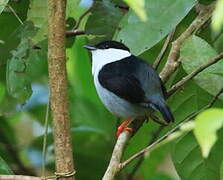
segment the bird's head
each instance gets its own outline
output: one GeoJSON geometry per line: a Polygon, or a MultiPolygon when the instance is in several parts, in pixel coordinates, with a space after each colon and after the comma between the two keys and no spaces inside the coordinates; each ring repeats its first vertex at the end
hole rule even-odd
{"type": "Polygon", "coordinates": [[[115,41],[104,41],[94,45],[85,45],[84,48],[88,49],[92,54],[94,56],[98,56],[112,58],[121,58],[127,54],[129,55],[130,53],[130,49],[122,43],[115,41]]]}
{"type": "Polygon", "coordinates": [[[95,45],[85,45],[84,47],[90,51],[92,52],[95,51],[99,50],[102,51],[106,52],[106,51],[111,49],[120,50],[126,51],[130,52],[130,49],[122,43],[121,42],[113,41],[105,41],[101,42],[95,45]]]}
{"type": "Polygon", "coordinates": [[[128,47],[121,43],[116,41],[104,41],[95,45],[85,45],[84,47],[89,50],[92,54],[92,60],[93,64],[92,69],[93,75],[96,70],[96,69],[100,69],[102,67],[106,64],[120,60],[125,58],[131,56],[130,50],[128,47]]]}

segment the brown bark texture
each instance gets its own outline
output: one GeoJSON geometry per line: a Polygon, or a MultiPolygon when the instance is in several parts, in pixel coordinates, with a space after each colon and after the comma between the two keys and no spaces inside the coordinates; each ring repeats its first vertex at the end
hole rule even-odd
{"type": "Polygon", "coordinates": [[[55,149],[55,153],[56,173],[60,177],[59,179],[69,180],[74,179],[74,177],[62,178],[63,174],[71,174],[74,170],[74,169],[71,138],[70,131],[69,112],[67,94],[67,87],[66,66],[65,43],[65,20],[66,0],[48,0],[48,35],[48,65],[50,88],[50,101],[53,118],[53,128],[55,149]]]}

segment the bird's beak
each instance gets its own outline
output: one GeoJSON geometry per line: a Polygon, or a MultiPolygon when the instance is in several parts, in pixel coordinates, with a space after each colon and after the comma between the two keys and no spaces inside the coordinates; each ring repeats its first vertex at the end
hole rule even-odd
{"type": "Polygon", "coordinates": [[[93,46],[89,45],[87,45],[83,46],[83,47],[91,51],[98,49],[97,48],[93,46]]]}

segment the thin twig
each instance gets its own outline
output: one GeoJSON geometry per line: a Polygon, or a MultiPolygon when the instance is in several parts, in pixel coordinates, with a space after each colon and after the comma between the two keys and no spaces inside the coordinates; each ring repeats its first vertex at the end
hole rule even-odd
{"type": "Polygon", "coordinates": [[[91,12],[92,9],[95,3],[95,1],[93,0],[93,1],[90,7],[81,15],[77,21],[77,22],[73,28],[72,30],[76,30],[80,25],[81,22],[86,15],[91,12]]]}
{"type": "Polygon", "coordinates": [[[41,180],[41,178],[39,177],[30,176],[16,175],[0,175],[0,180],[41,180]]]}
{"type": "Polygon", "coordinates": [[[206,7],[203,7],[203,5],[200,9],[200,12],[198,16],[197,17],[183,33],[172,43],[172,46],[170,52],[168,56],[167,61],[163,69],[160,74],[161,79],[162,77],[163,82],[166,82],[170,76],[176,69],[179,65],[179,60],[178,62],[180,48],[183,43],[187,38],[191,36],[191,34],[199,29],[209,20],[212,15],[215,3],[212,3],[212,4],[206,7]]]}
{"type": "Polygon", "coordinates": [[[157,71],[159,64],[160,66],[160,63],[166,51],[169,44],[173,38],[175,32],[175,28],[172,32],[170,32],[166,39],[164,44],[160,52],[155,61],[153,65],[154,69],[156,69],[157,71]]]}
{"type": "Polygon", "coordinates": [[[120,163],[119,168],[120,170],[130,163],[132,161],[137,158],[141,156],[145,153],[149,151],[152,151],[154,147],[169,136],[183,125],[183,124],[197,116],[198,114],[207,109],[213,106],[213,105],[217,100],[219,96],[223,93],[223,87],[210,102],[205,106],[196,112],[191,114],[183,120],[177,125],[172,129],[165,134],[165,135],[161,137],[153,143],[132,156],[122,163],[120,163]]]}
{"type": "Polygon", "coordinates": [[[210,59],[207,63],[201,66],[190,74],[186,76],[181,80],[171,87],[172,88],[168,91],[167,95],[168,93],[168,96],[172,95],[174,93],[179,89],[187,82],[197,75],[197,74],[201,72],[210,66],[214,64],[223,59],[223,52],[221,53],[215,57],[210,59]]]}
{"type": "Polygon", "coordinates": [[[42,159],[42,177],[45,177],[45,172],[46,156],[47,141],[48,129],[49,113],[50,102],[48,100],[46,111],[45,120],[44,129],[45,129],[43,142],[42,159]]]}
{"type": "MultiPolygon", "coordinates": [[[[138,161],[136,163],[131,172],[128,176],[128,180],[132,180],[133,179],[135,174],[142,164],[145,158],[145,153],[144,155],[140,157],[138,161]]],[[[148,143],[148,145],[150,145],[155,142],[155,141],[158,137],[165,126],[159,126],[155,132],[153,134],[151,139],[148,143]]]]}
{"type": "Polygon", "coordinates": [[[13,8],[8,4],[7,5],[8,7],[17,19],[20,23],[20,24],[24,25],[23,21],[22,21],[13,8]]]}

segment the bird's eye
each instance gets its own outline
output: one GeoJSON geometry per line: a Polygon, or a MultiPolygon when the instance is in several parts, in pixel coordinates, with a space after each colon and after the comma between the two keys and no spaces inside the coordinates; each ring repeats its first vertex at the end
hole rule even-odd
{"type": "Polygon", "coordinates": [[[109,48],[108,45],[105,45],[105,48],[108,49],[109,48]]]}

